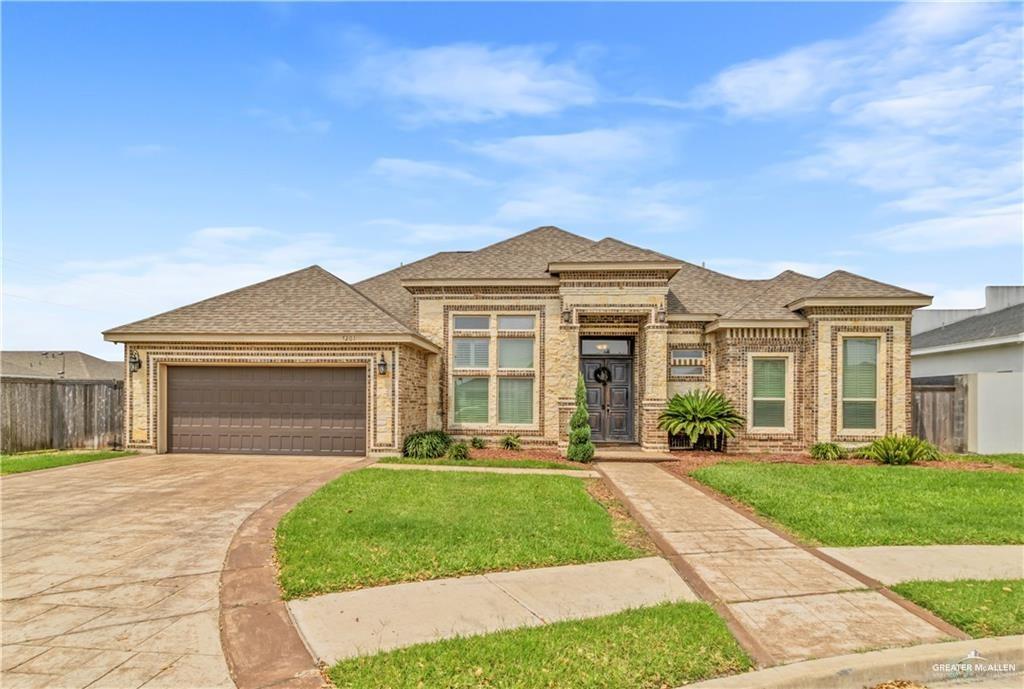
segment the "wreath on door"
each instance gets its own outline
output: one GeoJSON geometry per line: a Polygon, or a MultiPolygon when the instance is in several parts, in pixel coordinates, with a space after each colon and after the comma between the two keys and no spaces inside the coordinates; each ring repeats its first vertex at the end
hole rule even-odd
{"type": "Polygon", "coordinates": [[[596,382],[603,384],[608,383],[611,379],[611,372],[609,368],[603,365],[594,370],[593,377],[596,382]]]}

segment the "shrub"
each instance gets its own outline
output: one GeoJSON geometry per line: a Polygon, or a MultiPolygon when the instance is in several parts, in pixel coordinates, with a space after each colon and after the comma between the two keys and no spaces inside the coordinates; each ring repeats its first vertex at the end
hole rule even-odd
{"type": "Polygon", "coordinates": [[[429,458],[438,458],[444,456],[452,442],[450,436],[444,432],[439,430],[412,433],[405,438],[403,445],[403,455],[408,457],[429,458]]]}
{"type": "Polygon", "coordinates": [[[460,442],[454,443],[448,448],[447,458],[451,460],[456,460],[463,461],[469,459],[469,446],[464,442],[460,442]]]}
{"type": "Polygon", "coordinates": [[[485,441],[481,438],[476,436],[473,436],[470,441],[470,446],[475,449],[485,449],[486,445],[485,441]]]}
{"type": "Polygon", "coordinates": [[[579,375],[575,396],[576,408],[569,422],[569,443],[566,455],[568,460],[584,463],[590,462],[595,454],[595,448],[591,440],[591,430],[586,399],[586,389],[582,375],[579,375]]]}
{"type": "Polygon", "coordinates": [[[729,399],[716,390],[703,389],[691,391],[683,395],[676,394],[668,403],[666,410],[659,417],[659,427],[672,435],[686,435],[692,444],[696,444],[699,438],[706,436],[715,437],[721,435],[733,438],[736,429],[746,420],[737,411],[729,399]]]}
{"type": "Polygon", "coordinates": [[[847,455],[846,450],[837,444],[829,442],[821,442],[811,445],[809,452],[812,458],[821,461],[832,461],[844,459],[847,455]]]}
{"type": "Polygon", "coordinates": [[[847,450],[847,457],[853,459],[870,459],[867,453],[869,446],[865,445],[866,446],[860,446],[847,450]]]}
{"type": "Polygon", "coordinates": [[[926,441],[913,436],[886,436],[873,441],[863,452],[864,456],[881,464],[898,465],[903,465],[915,463],[919,461],[932,461],[940,458],[940,453],[937,447],[926,441]]]}
{"type": "Polygon", "coordinates": [[[521,449],[521,440],[519,435],[515,434],[507,434],[500,439],[499,444],[502,449],[517,451],[521,449]]]}

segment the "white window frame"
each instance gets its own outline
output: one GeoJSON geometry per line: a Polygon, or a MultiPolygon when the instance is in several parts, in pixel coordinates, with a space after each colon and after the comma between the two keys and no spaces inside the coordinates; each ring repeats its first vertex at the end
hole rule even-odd
{"type": "MultiPolygon", "coordinates": [[[[746,426],[748,434],[792,434],[794,430],[794,396],[795,384],[794,355],[790,352],[750,352],[747,357],[747,401],[746,426]],[[784,426],[775,427],[753,426],[753,408],[754,404],[753,389],[753,363],[755,359],[784,359],[786,363],[784,406],[784,426]]],[[[780,398],[763,398],[775,400],[780,398]]]]}
{"type": "Polygon", "coordinates": [[[870,332],[860,333],[839,333],[836,354],[838,368],[837,373],[837,382],[836,399],[839,430],[839,434],[849,436],[857,436],[876,437],[884,434],[884,417],[885,409],[883,401],[887,393],[885,383],[886,358],[884,353],[885,333],[879,332],[870,332]],[[843,392],[844,386],[843,382],[845,365],[844,355],[846,339],[872,339],[876,341],[876,390],[874,398],[845,398],[843,392]],[[859,428],[845,428],[844,401],[875,401],[875,426],[869,429],[859,428]]]}
{"type": "Polygon", "coordinates": [[[521,431],[538,430],[540,421],[540,387],[542,383],[540,375],[540,317],[538,312],[510,313],[500,308],[490,312],[472,311],[450,313],[448,348],[448,429],[452,431],[495,430],[521,431]],[[455,423],[455,405],[454,380],[460,377],[483,377],[489,379],[488,422],[455,423]],[[499,423],[499,387],[501,378],[529,378],[533,380],[532,423],[523,424],[499,423]],[[484,369],[455,368],[454,363],[454,340],[463,337],[478,338],[487,337],[489,341],[488,367],[484,369]],[[499,369],[499,339],[533,339],[533,366],[528,368],[499,369]],[[498,317],[528,315],[533,317],[535,327],[531,330],[498,329],[498,317]],[[464,316],[488,317],[488,330],[455,330],[454,318],[464,316]]]}

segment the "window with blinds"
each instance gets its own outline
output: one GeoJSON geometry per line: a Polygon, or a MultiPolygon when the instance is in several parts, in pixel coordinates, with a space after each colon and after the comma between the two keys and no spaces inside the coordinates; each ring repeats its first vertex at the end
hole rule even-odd
{"type": "Polygon", "coordinates": [[[752,359],[752,388],[751,392],[752,404],[752,426],[758,428],[784,428],[786,424],[786,391],[787,377],[786,368],[787,360],[783,358],[766,358],[752,359]]]}
{"type": "Polygon", "coordinates": [[[843,359],[842,374],[842,428],[847,429],[876,429],[877,393],[877,364],[878,338],[844,338],[842,352],[843,359]]]}
{"type": "Polygon", "coordinates": [[[529,424],[533,422],[533,392],[534,382],[532,378],[499,378],[498,411],[499,423],[506,424],[529,424]]]}
{"type": "Polygon", "coordinates": [[[489,346],[490,340],[486,338],[454,338],[453,342],[454,362],[454,368],[473,369],[487,369],[489,365],[489,346]]]}
{"type": "Polygon", "coordinates": [[[456,377],[454,381],[454,419],[456,423],[488,423],[488,415],[489,379],[485,377],[456,377]]]}
{"type": "Polygon", "coordinates": [[[534,338],[498,338],[498,368],[503,369],[533,368],[534,338]]]}

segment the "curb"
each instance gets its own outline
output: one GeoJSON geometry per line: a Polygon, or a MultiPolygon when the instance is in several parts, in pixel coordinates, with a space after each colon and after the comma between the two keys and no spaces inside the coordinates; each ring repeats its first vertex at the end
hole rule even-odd
{"type": "Polygon", "coordinates": [[[983,656],[985,665],[1015,665],[1015,672],[998,673],[994,672],[982,673],[974,676],[993,680],[1003,676],[1010,682],[1005,686],[1021,686],[1019,673],[1024,671],[1024,635],[936,643],[917,646],[874,651],[799,662],[788,665],[686,685],[686,689],[822,689],[857,689],[896,679],[913,680],[935,686],[956,678],[944,670],[937,670],[932,666],[958,663],[974,652],[983,656]]]}
{"type": "Polygon", "coordinates": [[[291,618],[278,586],[274,546],[274,534],[277,523],[295,505],[327,482],[344,474],[366,467],[375,460],[365,459],[346,466],[333,468],[306,482],[280,493],[251,514],[237,530],[231,542],[221,571],[219,601],[219,614],[221,645],[232,678],[239,689],[259,689],[272,686],[276,689],[318,689],[329,686],[291,618]]]}

